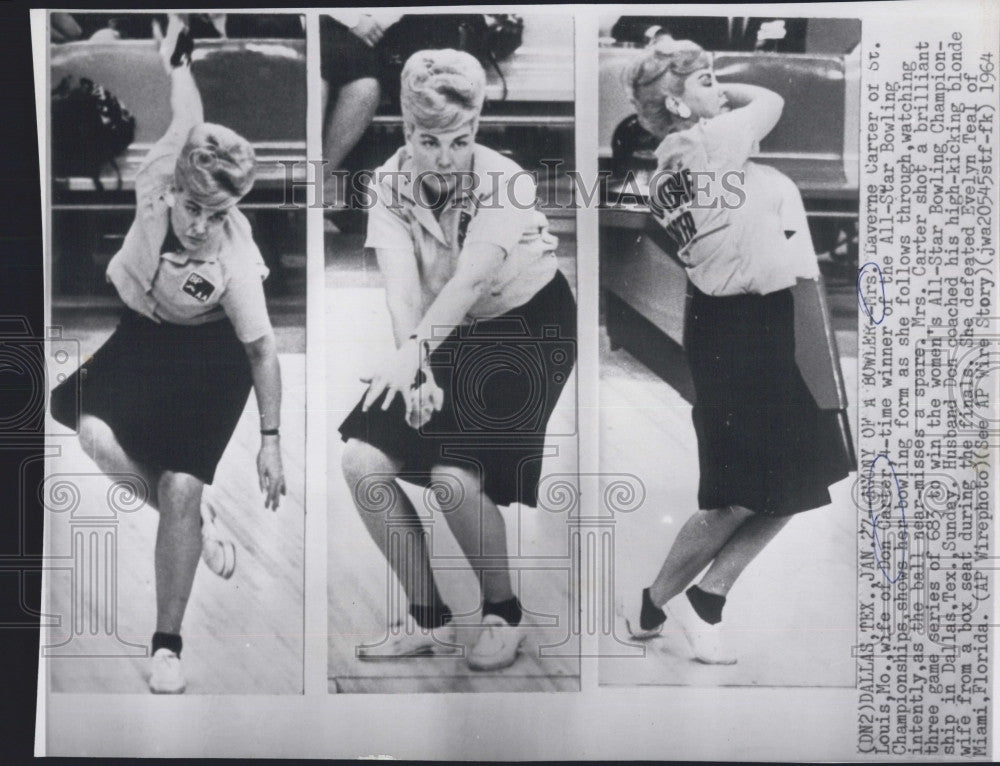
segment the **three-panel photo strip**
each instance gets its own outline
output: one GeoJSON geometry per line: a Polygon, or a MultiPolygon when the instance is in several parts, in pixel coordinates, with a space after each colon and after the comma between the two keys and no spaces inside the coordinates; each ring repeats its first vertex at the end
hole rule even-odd
{"type": "MultiPolygon", "coordinates": [[[[70,719],[93,708],[159,705],[194,727],[251,698],[263,717],[277,696],[352,695],[380,726],[472,745],[474,733],[425,731],[424,704],[459,723],[471,714],[489,726],[488,693],[559,692],[569,708],[580,693],[637,694],[742,688],[854,690],[856,629],[857,297],[861,22],[858,18],[684,14],[682,6],[646,6],[643,14],[592,9],[584,46],[573,11],[554,7],[490,13],[363,8],[289,12],[51,11],[44,15],[48,304],[53,337],[43,498],[46,530],[41,696],[47,698],[50,752],[92,741],[94,752],[117,752],[70,719]]],[[[244,754],[248,742],[231,741],[206,752],[244,754]]]]}

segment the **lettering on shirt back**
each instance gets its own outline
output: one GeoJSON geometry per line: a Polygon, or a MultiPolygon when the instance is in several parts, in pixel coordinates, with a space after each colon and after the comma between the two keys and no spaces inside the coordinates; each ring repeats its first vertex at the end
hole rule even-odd
{"type": "Polygon", "coordinates": [[[675,171],[663,171],[657,174],[650,198],[650,210],[664,230],[679,253],[690,243],[697,233],[694,219],[689,208],[693,201],[693,184],[690,170],[686,168],[675,171]]]}

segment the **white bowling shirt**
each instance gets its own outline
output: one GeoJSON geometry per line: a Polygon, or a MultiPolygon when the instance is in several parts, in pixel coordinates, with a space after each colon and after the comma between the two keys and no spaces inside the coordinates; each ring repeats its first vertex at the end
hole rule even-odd
{"type": "Polygon", "coordinates": [[[170,209],[164,197],[172,185],[176,160],[187,136],[176,132],[165,135],[149,152],[136,176],[137,213],[121,248],[108,265],[107,277],[115,286],[122,300],[132,309],[154,320],[184,325],[195,325],[229,318],[240,341],[246,343],[257,340],[272,331],[264,297],[263,282],[268,270],[253,239],[250,225],[245,216],[235,208],[229,211],[221,237],[211,250],[186,251],[174,237],[168,240],[170,209]]]}
{"type": "Polygon", "coordinates": [[[417,262],[424,313],[454,273],[463,255],[463,246],[473,242],[489,243],[502,248],[506,255],[489,288],[468,312],[466,320],[495,317],[526,303],[554,277],[557,267],[555,250],[559,240],[549,232],[547,218],[535,208],[536,188],[533,176],[496,151],[476,144],[473,151],[473,171],[475,183],[461,184],[438,217],[428,208],[415,202],[407,148],[403,147],[375,172],[371,186],[375,198],[374,205],[368,212],[366,248],[410,251],[417,262]]]}
{"type": "Polygon", "coordinates": [[[705,294],[720,296],[747,293],[766,294],[795,285],[797,277],[816,278],[820,274],[801,197],[793,181],[774,168],[747,161],[758,146],[741,109],[735,109],[666,137],[657,149],[658,170],[650,182],[650,205],[655,220],[663,227],[674,244],[693,284],[705,294]]]}

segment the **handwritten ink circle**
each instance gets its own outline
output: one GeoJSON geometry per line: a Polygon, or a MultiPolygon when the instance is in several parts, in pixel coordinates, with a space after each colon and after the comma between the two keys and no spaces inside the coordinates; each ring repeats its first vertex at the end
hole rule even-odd
{"type": "Polygon", "coordinates": [[[867,262],[859,268],[857,287],[859,303],[871,322],[876,325],[881,324],[885,317],[886,313],[886,301],[884,277],[881,269],[877,263],[873,262],[867,262]],[[865,272],[870,266],[877,274],[881,291],[881,315],[876,319],[864,296],[862,288],[862,280],[865,275],[865,272]]]}

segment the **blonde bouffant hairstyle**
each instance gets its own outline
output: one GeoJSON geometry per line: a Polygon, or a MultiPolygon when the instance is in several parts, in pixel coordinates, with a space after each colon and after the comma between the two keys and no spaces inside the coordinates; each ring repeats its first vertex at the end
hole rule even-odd
{"type": "Polygon", "coordinates": [[[482,66],[477,59],[468,53],[451,49],[417,51],[407,61],[401,74],[401,111],[405,122],[427,130],[453,130],[471,120],[475,129],[485,100],[486,76],[482,66]]]}
{"type": "Polygon", "coordinates": [[[634,107],[640,124],[648,131],[661,139],[678,128],[677,119],[666,107],[664,99],[668,96],[680,97],[683,93],[686,78],[700,69],[710,68],[712,64],[711,55],[691,40],[675,40],[667,36],[662,36],[650,44],[643,52],[623,73],[624,85],[634,107]]]}
{"type": "Polygon", "coordinates": [[[197,201],[206,206],[217,207],[242,198],[253,186],[256,167],[255,154],[250,142],[229,128],[213,123],[202,123],[192,127],[176,162],[174,178],[175,185],[178,189],[186,191],[197,201]]]}

